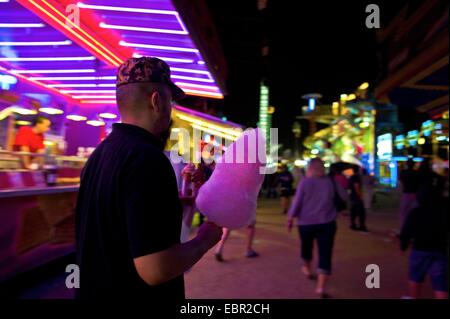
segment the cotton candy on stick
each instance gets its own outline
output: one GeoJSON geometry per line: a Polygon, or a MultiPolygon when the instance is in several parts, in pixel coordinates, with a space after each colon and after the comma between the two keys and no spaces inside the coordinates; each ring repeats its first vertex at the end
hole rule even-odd
{"type": "Polygon", "coordinates": [[[209,180],[200,188],[196,201],[197,206],[202,214],[203,214],[211,221],[222,227],[232,229],[236,229],[244,227],[250,224],[256,217],[256,207],[258,194],[264,179],[264,169],[266,161],[266,156],[265,139],[262,133],[259,129],[245,131],[235,142],[230,145],[224,155],[217,160],[215,168],[209,180]]]}

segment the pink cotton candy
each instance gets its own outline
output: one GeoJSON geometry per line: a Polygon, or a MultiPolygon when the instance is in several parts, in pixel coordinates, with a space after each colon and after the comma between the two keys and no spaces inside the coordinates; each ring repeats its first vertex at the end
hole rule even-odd
{"type": "Polygon", "coordinates": [[[211,177],[200,189],[196,201],[197,206],[202,214],[203,214],[211,221],[222,227],[233,229],[237,229],[247,226],[256,219],[256,207],[258,194],[264,179],[264,169],[266,161],[265,153],[266,151],[264,137],[259,129],[245,131],[232,145],[231,143],[224,155],[216,162],[215,168],[211,177]]]}

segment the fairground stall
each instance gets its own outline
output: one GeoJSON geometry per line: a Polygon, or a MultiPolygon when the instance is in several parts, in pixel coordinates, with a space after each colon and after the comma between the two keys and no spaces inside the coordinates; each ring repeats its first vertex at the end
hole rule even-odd
{"type": "MultiPolygon", "coordinates": [[[[111,130],[113,123],[120,121],[115,102],[115,83],[117,67],[128,58],[145,55],[161,58],[171,66],[172,80],[189,95],[189,99],[223,99],[226,68],[215,33],[204,7],[196,3],[188,7],[184,1],[110,1],[90,0],[76,3],[62,0],[19,1],[0,1],[0,245],[0,283],[11,280],[18,275],[72,253],[74,249],[74,209],[81,170],[88,157],[111,130]],[[15,145],[19,131],[25,126],[32,137],[37,115],[44,115],[50,128],[43,135],[43,149],[37,152],[18,150],[15,145]],[[26,158],[33,164],[24,165],[26,158]],[[33,165],[40,161],[41,165],[33,165]]],[[[186,106],[176,106],[172,114],[173,122],[172,129],[198,130],[200,135],[189,134],[189,148],[206,141],[223,139],[223,145],[237,138],[240,125],[193,110],[186,106]]],[[[177,141],[170,140],[167,145],[168,152],[177,141]]]]}
{"type": "Polygon", "coordinates": [[[374,148],[376,108],[372,101],[365,98],[367,87],[365,84],[356,93],[348,94],[342,94],[339,101],[335,102],[330,105],[322,105],[312,112],[304,112],[306,115],[299,118],[307,118],[327,127],[314,132],[304,140],[304,159],[314,158],[318,156],[326,162],[326,166],[336,162],[345,162],[361,166],[367,168],[370,172],[374,171],[375,146],[374,148]]]}

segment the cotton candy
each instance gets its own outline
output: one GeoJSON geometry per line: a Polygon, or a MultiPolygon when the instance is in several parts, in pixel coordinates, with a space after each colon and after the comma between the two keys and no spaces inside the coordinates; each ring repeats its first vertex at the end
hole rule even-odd
{"type": "Polygon", "coordinates": [[[200,188],[196,200],[196,204],[201,213],[203,214],[211,221],[222,227],[233,229],[243,228],[256,220],[256,209],[258,194],[264,179],[264,169],[266,161],[265,155],[266,151],[264,137],[259,129],[246,130],[235,142],[230,145],[224,155],[216,161],[216,166],[209,180],[200,188]]]}

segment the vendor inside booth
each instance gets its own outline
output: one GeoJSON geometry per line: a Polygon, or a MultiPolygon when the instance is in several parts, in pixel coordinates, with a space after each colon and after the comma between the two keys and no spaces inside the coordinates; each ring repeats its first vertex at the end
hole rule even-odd
{"type": "MultiPolygon", "coordinates": [[[[14,145],[14,151],[18,151],[27,153],[31,153],[44,154],[45,152],[44,138],[44,134],[50,130],[51,122],[48,118],[38,115],[33,122],[33,126],[22,126],[18,131],[15,138],[14,145]]],[[[21,160],[23,168],[29,169],[36,165],[42,168],[44,163],[44,157],[37,157],[33,158],[32,156],[25,154],[21,156],[21,160]]]]}

